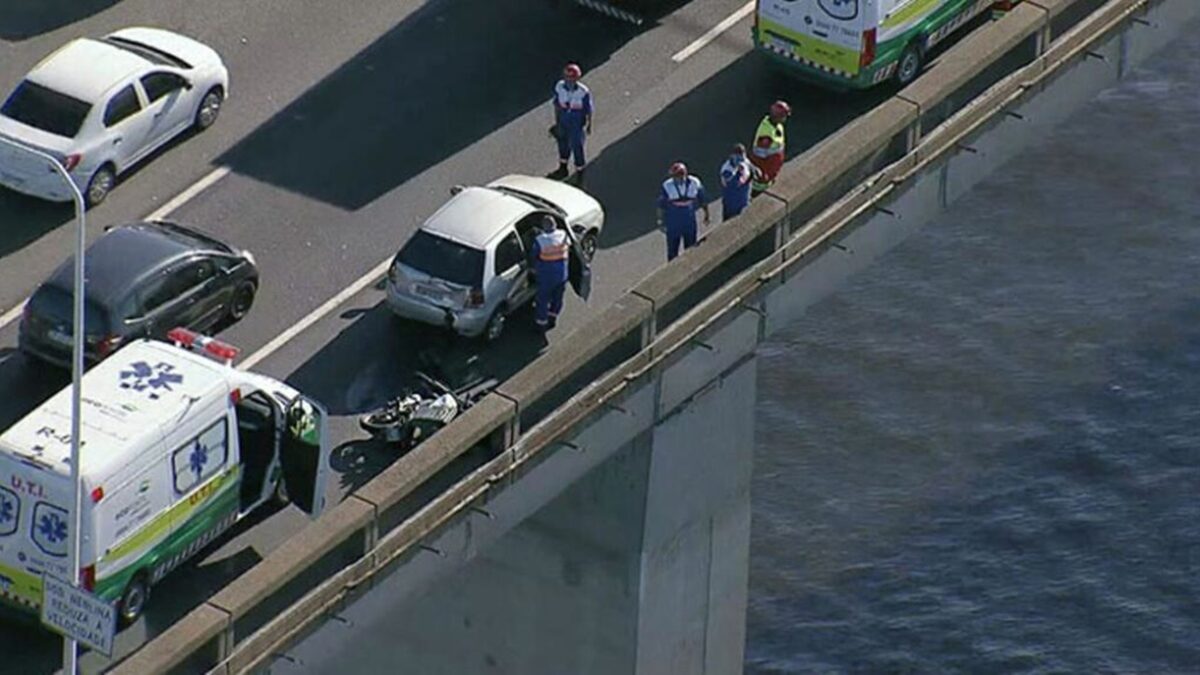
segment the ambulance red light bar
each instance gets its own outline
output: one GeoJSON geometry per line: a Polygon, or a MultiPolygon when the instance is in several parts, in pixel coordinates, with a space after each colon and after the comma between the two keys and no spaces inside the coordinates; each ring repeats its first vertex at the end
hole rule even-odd
{"type": "Polygon", "coordinates": [[[168,331],[167,337],[178,345],[193,351],[198,351],[222,360],[229,364],[240,354],[240,349],[227,343],[205,336],[186,328],[178,327],[168,331]]]}

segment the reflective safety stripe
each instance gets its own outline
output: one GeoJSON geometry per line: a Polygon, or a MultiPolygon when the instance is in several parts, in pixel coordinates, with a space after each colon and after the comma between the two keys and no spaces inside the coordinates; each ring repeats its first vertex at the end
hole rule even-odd
{"type": "Polygon", "coordinates": [[[769,115],[761,121],[755,136],[755,142],[753,151],[756,156],[765,158],[774,155],[784,153],[785,136],[783,124],[772,124],[769,115]],[[759,140],[765,137],[771,139],[771,145],[765,148],[759,146],[759,140]]]}
{"type": "Polygon", "coordinates": [[[565,260],[568,256],[568,252],[566,244],[551,244],[553,245],[543,246],[540,250],[539,259],[543,261],[550,262],[565,260]]]}
{"type": "Polygon", "coordinates": [[[568,256],[568,246],[565,233],[560,230],[552,232],[539,234],[536,240],[538,248],[538,260],[544,262],[559,262],[567,260],[568,256]]]}
{"type": "Polygon", "coordinates": [[[666,180],[663,184],[663,188],[667,196],[669,203],[673,206],[685,207],[690,205],[698,196],[700,188],[700,183],[698,179],[693,176],[689,176],[682,186],[674,178],[666,180]]]}
{"type": "Polygon", "coordinates": [[[556,85],[554,90],[555,96],[555,104],[560,110],[567,111],[567,110],[579,112],[584,111],[588,103],[587,99],[591,91],[584,84],[577,82],[574,89],[568,89],[564,80],[560,80],[556,85]]]}

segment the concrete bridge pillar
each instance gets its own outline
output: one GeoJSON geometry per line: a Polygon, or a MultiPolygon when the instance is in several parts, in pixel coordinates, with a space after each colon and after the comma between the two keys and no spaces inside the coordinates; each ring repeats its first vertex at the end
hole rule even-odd
{"type": "Polygon", "coordinates": [[[391,645],[384,651],[365,644],[361,654],[388,652],[391,659],[361,672],[463,675],[482,673],[521,675],[729,675],[742,672],[749,551],[750,488],[756,375],[752,357],[659,420],[513,530],[479,552],[471,562],[410,597],[386,624],[373,623],[367,640],[391,645]]]}

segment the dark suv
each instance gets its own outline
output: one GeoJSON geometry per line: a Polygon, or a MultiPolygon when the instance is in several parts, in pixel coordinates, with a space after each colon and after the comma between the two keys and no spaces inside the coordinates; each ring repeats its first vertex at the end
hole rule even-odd
{"type": "MultiPolygon", "coordinates": [[[[203,332],[223,328],[242,318],[249,311],[257,291],[259,275],[253,256],[197,231],[169,222],[152,220],[111,228],[85,252],[85,361],[91,365],[113,353],[120,345],[140,337],[165,338],[168,330],[180,326],[203,332]]],[[[68,368],[72,350],[74,258],[70,258],[33,293],[25,307],[19,331],[19,346],[23,352],[45,361],[68,368]]]]}

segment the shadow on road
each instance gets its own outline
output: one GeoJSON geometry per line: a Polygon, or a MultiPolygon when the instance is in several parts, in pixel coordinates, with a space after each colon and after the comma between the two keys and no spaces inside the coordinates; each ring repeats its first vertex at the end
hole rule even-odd
{"type": "MultiPolygon", "coordinates": [[[[704,183],[710,201],[720,198],[718,170],[733,144],[740,141],[751,148],[754,132],[771,102],[779,98],[790,102],[794,112],[787,126],[787,155],[790,160],[892,94],[888,87],[863,92],[837,93],[809,86],[767,67],[756,54],[748,53],[671,104],[628,135],[604,149],[590,165],[584,187],[606,206],[606,226],[600,241],[600,247],[614,247],[653,231],[655,201],[670,164],[682,160],[704,183]]],[[[719,212],[713,212],[714,224],[719,218],[719,212]]]]}
{"type": "Polygon", "coordinates": [[[21,41],[65,26],[102,11],[116,4],[120,0],[4,0],[0,5],[0,40],[21,41]]]}
{"type": "Polygon", "coordinates": [[[497,343],[488,345],[479,340],[453,336],[440,328],[398,319],[381,301],[368,308],[352,309],[342,315],[347,324],[336,337],[315,353],[286,379],[289,384],[321,401],[332,415],[359,415],[419,384],[414,373],[419,370],[438,378],[455,389],[486,378],[506,379],[535,358],[547,344],[545,337],[534,330],[531,312],[524,308],[510,316],[506,332],[497,343]]]}
{"type": "Polygon", "coordinates": [[[31,359],[13,349],[0,350],[0,391],[9,393],[0,404],[0,430],[6,429],[26,415],[51,396],[70,384],[70,372],[31,359]]]}
{"type": "Polygon", "coordinates": [[[431,3],[416,12],[276,115],[220,158],[217,162],[247,176],[351,210],[357,210],[417,174],[492,133],[510,121],[549,100],[551,88],[564,62],[573,59],[589,71],[651,23],[636,27],[570,7],[526,0],[493,0],[489,2],[431,3]],[[520,30],[499,30],[503,26],[519,26],[520,30]]]}

